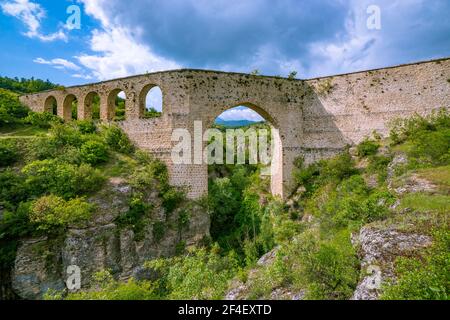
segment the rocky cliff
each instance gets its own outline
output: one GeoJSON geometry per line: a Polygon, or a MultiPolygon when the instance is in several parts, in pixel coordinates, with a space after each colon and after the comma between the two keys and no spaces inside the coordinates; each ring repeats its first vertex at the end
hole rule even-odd
{"type": "Polygon", "coordinates": [[[109,269],[117,279],[123,280],[133,277],[137,279],[147,279],[150,275],[141,268],[144,262],[159,257],[167,257],[175,255],[177,251],[198,243],[205,237],[209,235],[209,218],[205,210],[198,205],[191,202],[182,205],[170,214],[166,214],[156,190],[149,190],[145,195],[145,201],[152,204],[151,213],[142,220],[143,230],[138,234],[133,230],[133,226],[125,226],[118,223],[118,217],[129,209],[129,202],[132,192],[132,188],[124,179],[114,178],[109,180],[106,186],[98,193],[89,199],[89,202],[96,204],[98,209],[94,217],[83,226],[69,227],[63,236],[52,238],[48,237],[23,239],[17,251],[15,265],[12,271],[12,288],[22,299],[42,299],[45,293],[50,289],[60,291],[66,288],[65,282],[68,276],[67,271],[68,266],[78,266],[81,271],[81,288],[85,289],[90,287],[93,276],[96,272],[109,269]],[[180,219],[188,211],[189,219],[180,225],[180,219]]]}

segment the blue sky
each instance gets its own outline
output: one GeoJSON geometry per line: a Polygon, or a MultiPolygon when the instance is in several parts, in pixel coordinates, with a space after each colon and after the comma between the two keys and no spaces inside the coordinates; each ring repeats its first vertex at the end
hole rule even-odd
{"type": "Polygon", "coordinates": [[[436,58],[450,56],[450,1],[444,0],[264,0],[61,0],[0,0],[0,40],[3,45],[0,51],[0,75],[44,78],[67,86],[141,73],[178,68],[204,68],[228,71],[249,72],[255,69],[266,75],[286,75],[296,69],[299,78],[310,78],[436,58]],[[79,6],[81,13],[81,29],[67,29],[67,8],[72,5],[79,6]],[[368,12],[368,7],[374,5],[379,8],[381,28],[368,28],[367,20],[374,16],[372,11],[368,12]]]}

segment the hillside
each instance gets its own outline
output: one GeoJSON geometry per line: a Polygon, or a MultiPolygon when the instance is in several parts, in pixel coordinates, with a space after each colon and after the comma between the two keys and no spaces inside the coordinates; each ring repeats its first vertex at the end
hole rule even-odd
{"type": "Polygon", "coordinates": [[[0,273],[1,283],[0,298],[57,299],[378,299],[448,299],[450,187],[450,115],[444,110],[427,118],[417,117],[395,123],[389,139],[381,139],[377,134],[334,158],[306,166],[300,157],[295,161],[297,190],[286,203],[269,194],[269,181],[260,175],[260,166],[210,166],[209,195],[199,201],[188,201],[182,190],[169,186],[167,170],[163,164],[132,145],[127,137],[117,126],[85,121],[74,121],[65,124],[52,114],[35,114],[20,105],[14,92],[0,88],[0,273]],[[65,268],[75,264],[83,270],[82,290],[69,293],[64,287],[65,268]]]}

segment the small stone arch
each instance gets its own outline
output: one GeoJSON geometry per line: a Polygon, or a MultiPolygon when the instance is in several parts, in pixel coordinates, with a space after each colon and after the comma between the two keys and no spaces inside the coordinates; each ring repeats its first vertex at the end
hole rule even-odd
{"type": "Polygon", "coordinates": [[[69,121],[73,119],[72,114],[72,108],[73,102],[78,101],[77,97],[73,94],[69,94],[64,98],[63,107],[63,118],[65,121],[69,121]]]}
{"type": "Polygon", "coordinates": [[[94,119],[92,118],[99,119],[100,119],[100,113],[94,115],[94,111],[93,108],[96,98],[98,98],[99,107],[100,107],[101,99],[99,93],[95,91],[91,91],[85,96],[84,101],[84,119],[89,120],[94,119]]]}
{"type": "Polygon", "coordinates": [[[50,113],[54,115],[57,115],[57,107],[58,109],[57,99],[52,95],[51,95],[47,97],[44,103],[44,112],[46,112],[50,113]]]}
{"type": "Polygon", "coordinates": [[[159,93],[161,97],[161,111],[160,109],[161,115],[164,111],[164,94],[160,86],[152,83],[147,85],[143,87],[139,94],[138,106],[139,110],[139,117],[141,118],[145,118],[146,116],[146,112],[147,108],[146,103],[147,95],[153,90],[157,90],[157,93],[159,93]]]}
{"type": "Polygon", "coordinates": [[[107,97],[107,119],[108,121],[112,121],[116,120],[116,101],[117,97],[120,92],[124,92],[125,94],[125,112],[124,117],[127,118],[126,109],[128,95],[126,91],[120,88],[117,88],[110,91],[107,97]]]}

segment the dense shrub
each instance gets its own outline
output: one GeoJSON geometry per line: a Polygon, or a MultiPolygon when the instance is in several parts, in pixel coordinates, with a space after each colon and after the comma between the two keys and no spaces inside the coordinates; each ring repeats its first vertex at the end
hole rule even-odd
{"type": "MultiPolygon", "coordinates": [[[[123,300],[127,301],[132,300],[154,300],[159,298],[154,285],[150,282],[146,281],[138,281],[131,279],[126,282],[115,281],[110,271],[102,271],[95,274],[94,279],[94,290],[84,292],[72,293],[68,295],[67,300],[123,300]]],[[[57,292],[49,292],[45,297],[46,300],[60,300],[63,298],[61,293],[57,292]]]]}
{"type": "Polygon", "coordinates": [[[322,160],[308,166],[304,166],[304,162],[300,157],[295,164],[297,169],[294,172],[295,181],[300,185],[304,186],[307,191],[305,195],[309,196],[315,192],[320,187],[329,183],[338,183],[344,179],[358,173],[354,166],[353,160],[347,151],[328,160],[322,160]]]}
{"type": "Polygon", "coordinates": [[[220,255],[220,251],[218,247],[213,247],[210,251],[203,249],[190,250],[187,256],[164,259],[156,259],[145,264],[147,268],[157,271],[160,276],[156,282],[159,294],[164,299],[219,299],[223,298],[224,293],[228,287],[229,280],[235,275],[238,268],[238,261],[232,253],[224,257],[220,255]]]}
{"type": "Polygon", "coordinates": [[[11,169],[7,169],[0,172],[0,205],[14,206],[27,199],[28,195],[28,190],[26,185],[24,176],[16,172],[11,169]]]}
{"type": "Polygon", "coordinates": [[[411,167],[447,164],[450,162],[450,114],[445,108],[426,117],[417,115],[409,119],[403,120],[399,120],[395,123],[391,132],[391,139],[394,145],[405,143],[408,147],[408,155],[410,158],[410,163],[411,167]]]}
{"type": "Polygon", "coordinates": [[[145,219],[151,212],[153,205],[147,203],[143,201],[141,197],[135,197],[130,200],[129,209],[127,212],[121,214],[116,220],[116,222],[120,228],[129,227],[133,230],[136,239],[141,239],[145,230],[148,220],[145,219]]]}
{"type": "Polygon", "coordinates": [[[82,145],[80,151],[81,156],[84,162],[89,163],[87,164],[95,165],[100,163],[105,162],[108,160],[108,151],[106,146],[102,143],[95,141],[88,141],[82,145]]]}
{"type": "Polygon", "coordinates": [[[14,123],[26,117],[29,111],[29,110],[22,105],[19,100],[18,95],[12,92],[0,88],[0,125],[8,124],[10,123],[14,123]]]}
{"type": "Polygon", "coordinates": [[[301,267],[299,271],[308,287],[308,297],[312,299],[346,299],[350,298],[356,286],[359,276],[359,263],[355,252],[350,242],[349,234],[338,235],[333,239],[329,241],[320,241],[306,233],[299,245],[298,255],[297,259],[301,262],[301,267]]]}
{"type": "Polygon", "coordinates": [[[419,162],[436,165],[446,164],[450,163],[450,128],[433,131],[426,131],[416,134],[412,139],[412,148],[409,153],[410,157],[414,159],[415,158],[419,162]]]}
{"type": "Polygon", "coordinates": [[[166,214],[169,214],[173,212],[182,202],[185,198],[185,194],[177,189],[173,187],[167,190],[161,194],[162,198],[162,204],[166,211],[166,214]]]}
{"type": "Polygon", "coordinates": [[[444,108],[440,110],[429,115],[425,117],[418,115],[405,119],[399,119],[393,122],[392,127],[390,134],[390,138],[394,145],[399,144],[405,142],[409,139],[420,135],[424,132],[434,131],[442,129],[450,129],[450,115],[447,109],[444,108]]]}
{"type": "Polygon", "coordinates": [[[380,146],[379,143],[373,141],[368,139],[365,140],[357,146],[357,152],[358,156],[363,157],[374,155],[377,153],[380,146]]]}
{"type": "Polygon", "coordinates": [[[7,210],[3,212],[2,220],[0,218],[0,270],[8,270],[14,264],[18,242],[18,239],[32,235],[35,231],[34,227],[30,224],[29,219],[30,203],[21,203],[16,210],[9,211],[7,210]]]}
{"type": "Polygon", "coordinates": [[[84,143],[86,139],[76,127],[71,125],[63,124],[58,124],[53,126],[49,132],[51,139],[52,139],[52,143],[58,147],[67,146],[67,145],[75,147],[80,147],[84,143]]]}
{"type": "Polygon", "coordinates": [[[60,163],[55,160],[43,160],[41,161],[34,161],[23,168],[22,172],[25,176],[26,180],[26,184],[31,194],[38,196],[43,194],[52,193],[66,199],[96,191],[101,187],[104,180],[100,172],[94,169],[89,164],[83,164],[79,166],[64,163],[60,163]]]}
{"type": "Polygon", "coordinates": [[[81,198],[77,198],[67,201],[60,197],[51,195],[40,198],[33,203],[30,214],[30,221],[37,225],[37,229],[46,232],[50,232],[54,233],[58,231],[63,230],[70,225],[84,222],[90,219],[95,208],[93,205],[88,203],[81,198]]]}
{"type": "Polygon", "coordinates": [[[113,125],[103,128],[103,132],[106,143],[114,150],[126,154],[130,154],[134,151],[134,147],[126,134],[118,127],[113,125]]]}
{"type": "Polygon", "coordinates": [[[166,226],[164,222],[162,222],[158,221],[153,224],[153,237],[156,242],[159,242],[164,236],[166,232],[166,226]]]}
{"type": "Polygon", "coordinates": [[[3,140],[0,140],[0,167],[5,167],[13,164],[18,160],[19,156],[18,150],[17,149],[16,144],[11,141],[5,140],[1,139],[3,140]]]}
{"type": "Polygon", "coordinates": [[[32,125],[37,127],[46,129],[51,127],[53,125],[51,124],[61,123],[62,121],[60,118],[50,113],[46,112],[30,112],[26,118],[25,117],[25,122],[32,125]]]}
{"type": "Polygon", "coordinates": [[[82,120],[75,121],[79,131],[83,134],[91,134],[95,133],[97,129],[95,124],[93,121],[83,120],[82,120]]]}
{"type": "Polygon", "coordinates": [[[322,188],[315,193],[308,203],[308,210],[314,213],[321,218],[323,228],[340,227],[358,227],[365,223],[368,223],[386,218],[389,212],[389,206],[393,204],[395,198],[389,192],[381,190],[371,191],[367,186],[363,178],[359,175],[354,175],[333,187],[329,185],[322,188]]]}

